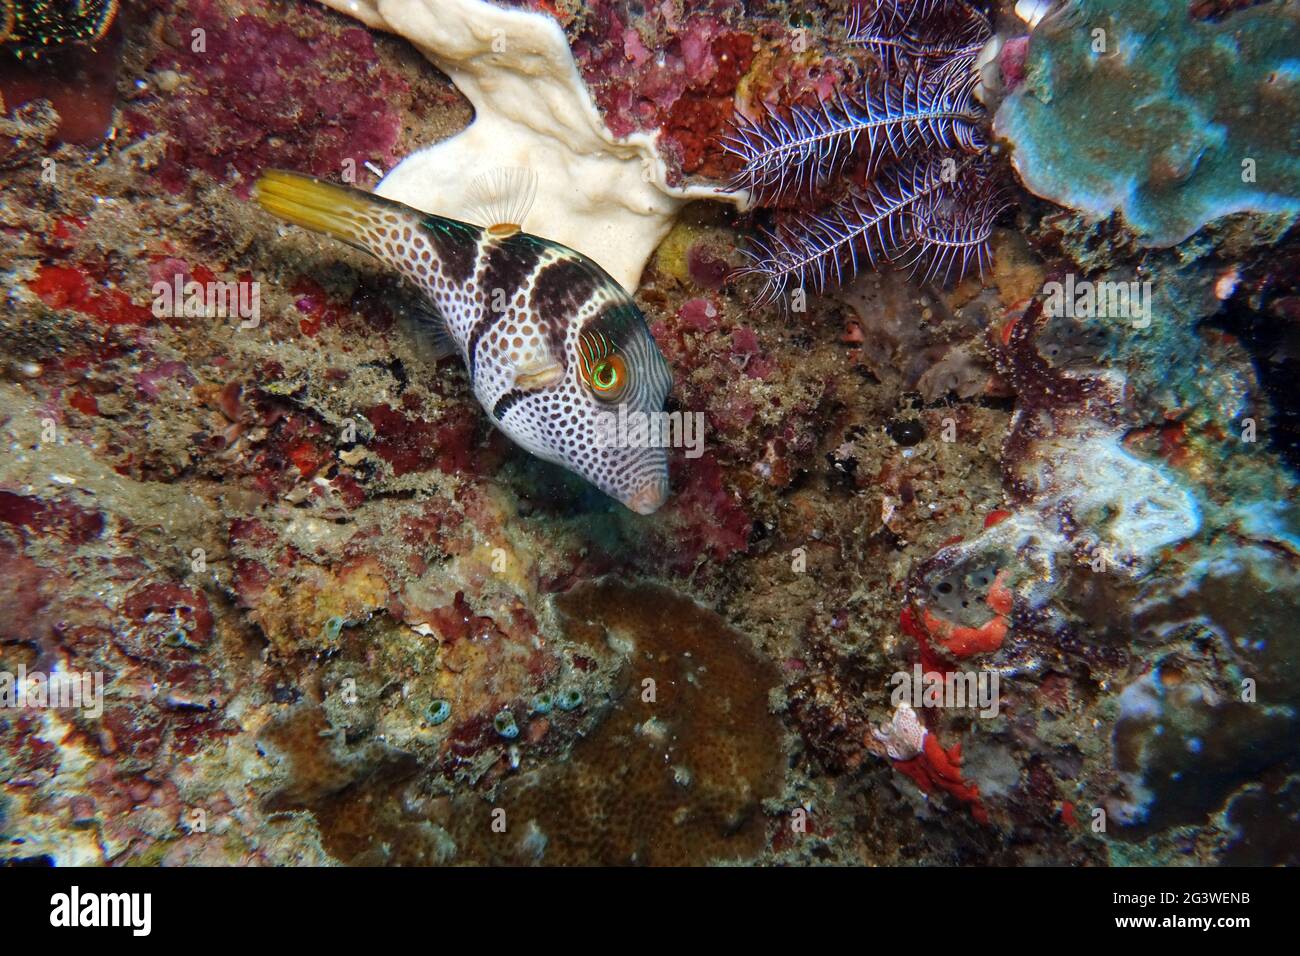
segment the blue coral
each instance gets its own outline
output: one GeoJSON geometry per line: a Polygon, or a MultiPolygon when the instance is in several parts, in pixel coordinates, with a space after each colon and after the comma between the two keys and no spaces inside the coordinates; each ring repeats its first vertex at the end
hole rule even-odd
{"type": "Polygon", "coordinates": [[[1079,0],[1041,22],[1030,37],[1024,85],[1007,98],[995,117],[995,131],[1013,144],[1013,164],[1029,190],[1099,220],[1118,212],[1143,245],[1162,248],[1182,242],[1207,223],[1233,213],[1252,212],[1293,217],[1300,212],[1300,94],[1299,90],[1300,11],[1295,4],[1267,4],[1236,12],[1217,24],[1191,19],[1184,0],[1149,0],[1142,4],[1113,0],[1079,0]]]}

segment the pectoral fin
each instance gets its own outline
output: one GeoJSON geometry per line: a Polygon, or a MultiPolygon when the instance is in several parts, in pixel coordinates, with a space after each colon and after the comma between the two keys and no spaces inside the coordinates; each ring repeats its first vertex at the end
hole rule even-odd
{"type": "Polygon", "coordinates": [[[563,379],[565,371],[563,366],[549,357],[545,360],[540,360],[524,367],[517,369],[514,384],[515,388],[525,391],[533,391],[549,387],[556,384],[563,379]]]}
{"type": "Polygon", "coordinates": [[[411,331],[427,356],[435,362],[459,353],[459,349],[449,330],[444,317],[428,302],[413,305],[408,312],[402,316],[403,322],[411,331]]]}

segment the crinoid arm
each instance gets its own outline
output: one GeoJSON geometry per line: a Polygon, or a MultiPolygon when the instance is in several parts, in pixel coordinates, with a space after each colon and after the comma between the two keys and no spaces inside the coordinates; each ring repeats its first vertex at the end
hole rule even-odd
{"type": "Polygon", "coordinates": [[[852,7],[850,11],[850,26],[857,21],[874,24],[883,28],[891,28],[900,31],[932,17],[946,6],[951,0],[863,0],[863,2],[852,7]]]}
{"type": "Polygon", "coordinates": [[[734,126],[735,134],[723,142],[724,149],[743,160],[744,166],[732,181],[733,188],[747,189],[764,205],[795,192],[809,194],[843,169],[859,142],[865,142],[869,169],[874,169],[887,159],[899,159],[918,149],[959,149],[970,152],[984,148],[979,123],[982,113],[970,94],[974,84],[959,85],[949,82],[943,69],[909,72],[899,80],[887,80],[877,92],[866,91],[858,101],[841,96],[835,102],[790,109],[787,116],[770,109],[763,121],[743,119],[734,126]]]}
{"type": "Polygon", "coordinates": [[[902,158],[914,150],[956,148],[972,152],[982,149],[984,144],[979,130],[980,109],[973,101],[970,89],[945,82],[942,70],[907,73],[901,82],[887,82],[878,95],[868,96],[863,111],[866,117],[863,132],[867,139],[873,165],[886,158],[902,158]]]}
{"type": "Polygon", "coordinates": [[[732,188],[749,190],[760,203],[768,203],[794,192],[810,193],[837,173],[851,154],[868,120],[846,97],[840,96],[835,103],[822,103],[812,107],[795,106],[783,111],[768,108],[761,119],[756,120],[743,116],[733,124],[733,133],[721,141],[722,147],[745,164],[731,182],[732,188]]]}
{"type": "Polygon", "coordinates": [[[945,284],[963,277],[975,269],[982,278],[991,265],[990,241],[995,220],[1011,203],[1005,191],[991,185],[992,179],[972,173],[964,184],[931,193],[909,210],[909,240],[906,250],[900,250],[899,264],[924,281],[939,281],[945,284]]]}
{"type": "Polygon", "coordinates": [[[851,31],[872,29],[898,35],[905,31],[942,36],[966,29],[972,22],[982,27],[986,34],[993,31],[988,17],[970,0],[862,0],[850,9],[847,20],[851,31]]]}
{"type": "Polygon", "coordinates": [[[759,276],[765,281],[757,303],[764,304],[777,300],[793,286],[818,293],[843,284],[864,267],[878,268],[911,244],[913,217],[909,215],[910,208],[944,186],[941,166],[938,162],[918,163],[876,178],[865,190],[853,193],[819,213],[788,218],[753,242],[749,265],[738,272],[738,276],[759,276]]]}
{"type": "Polygon", "coordinates": [[[854,7],[850,12],[846,24],[849,42],[872,52],[887,73],[908,69],[941,69],[941,75],[950,78],[960,74],[959,66],[971,67],[980,50],[993,34],[989,18],[965,0],[940,0],[909,4],[882,0],[873,7],[854,7]]]}
{"type": "Polygon", "coordinates": [[[884,71],[866,71],[856,90],[815,106],[767,110],[763,117],[739,119],[725,148],[744,163],[732,185],[751,191],[759,205],[785,207],[749,249],[750,264],[739,274],[764,278],[759,302],[772,302],[794,286],[817,292],[846,283],[860,269],[888,264],[910,268],[927,279],[949,279],[989,266],[989,241],[993,222],[1008,203],[991,185],[996,178],[986,159],[985,110],[976,97],[978,59],[993,34],[989,18],[968,0],[871,0],[854,8],[848,23],[850,42],[871,51],[884,71]],[[865,176],[865,186],[847,191],[840,200],[815,211],[808,210],[835,181],[865,176]]]}

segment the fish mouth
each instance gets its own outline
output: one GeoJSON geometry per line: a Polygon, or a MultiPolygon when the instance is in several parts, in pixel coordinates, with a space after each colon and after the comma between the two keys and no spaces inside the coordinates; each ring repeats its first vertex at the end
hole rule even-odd
{"type": "Polygon", "coordinates": [[[639,489],[628,496],[624,503],[631,510],[642,515],[650,515],[657,511],[665,502],[668,496],[668,486],[666,481],[656,480],[639,489]]]}

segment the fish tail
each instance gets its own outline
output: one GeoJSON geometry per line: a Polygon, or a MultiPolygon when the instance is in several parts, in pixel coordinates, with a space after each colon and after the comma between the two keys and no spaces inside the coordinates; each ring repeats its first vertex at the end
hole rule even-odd
{"type": "Polygon", "coordinates": [[[259,177],[254,188],[255,198],[264,209],[287,222],[331,236],[384,259],[385,242],[405,227],[418,227],[424,215],[401,204],[355,188],[331,184],[310,176],[281,170],[268,170],[259,177]]]}

